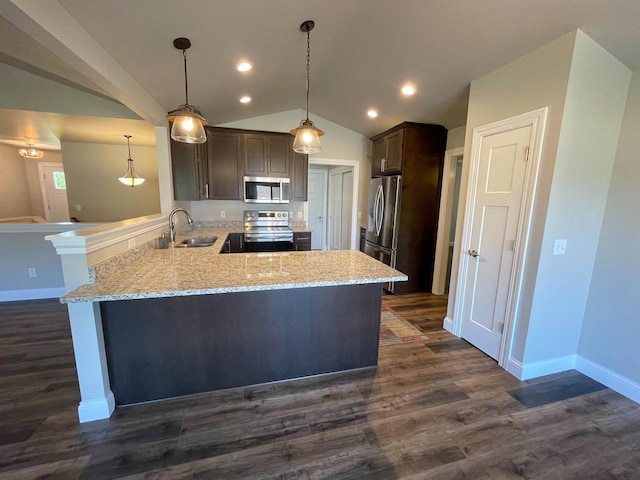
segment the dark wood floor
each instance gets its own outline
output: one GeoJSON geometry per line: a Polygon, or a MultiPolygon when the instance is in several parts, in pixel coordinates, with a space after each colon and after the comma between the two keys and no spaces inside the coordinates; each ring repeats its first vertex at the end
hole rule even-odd
{"type": "Polygon", "coordinates": [[[425,294],[385,298],[391,308],[427,333],[429,340],[381,348],[378,371],[229,391],[118,409],[111,419],[83,424],[77,422],[78,391],[66,309],[53,301],[0,303],[0,479],[153,479],[176,478],[224,479],[406,478],[417,479],[587,479],[640,478],[640,406],[578,373],[569,372],[522,383],[498,367],[492,359],[441,329],[446,299],[425,294]]]}

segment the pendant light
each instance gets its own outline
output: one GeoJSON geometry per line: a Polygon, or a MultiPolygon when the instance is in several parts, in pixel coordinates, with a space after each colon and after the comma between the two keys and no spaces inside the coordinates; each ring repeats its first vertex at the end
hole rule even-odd
{"type": "Polygon", "coordinates": [[[43,152],[34,148],[32,144],[27,144],[27,148],[22,148],[18,150],[20,155],[26,158],[36,159],[37,158],[42,158],[43,156],[43,152]]]}
{"type": "Polygon", "coordinates": [[[293,144],[293,150],[298,153],[305,154],[316,154],[320,152],[321,147],[319,137],[325,133],[317,128],[309,118],[309,97],[310,83],[309,79],[310,75],[310,31],[314,28],[315,24],[311,19],[301,23],[300,30],[307,33],[307,53],[306,76],[306,118],[300,122],[300,126],[290,131],[295,137],[293,144]]]}
{"type": "Polygon", "coordinates": [[[124,135],[125,138],[127,138],[128,150],[128,165],[127,170],[124,175],[118,178],[119,181],[125,185],[133,187],[142,184],[145,180],[145,179],[137,175],[133,166],[133,160],[131,156],[130,149],[130,141],[131,135],[124,135]]]}
{"type": "Polygon", "coordinates": [[[207,140],[204,128],[208,123],[195,106],[190,105],[188,99],[187,55],[185,51],[191,47],[191,41],[187,38],[176,38],[173,42],[175,48],[183,51],[184,67],[185,89],[185,104],[181,105],[175,110],[168,112],[167,119],[173,123],[171,131],[171,138],[178,142],[187,143],[203,143],[207,140]]]}

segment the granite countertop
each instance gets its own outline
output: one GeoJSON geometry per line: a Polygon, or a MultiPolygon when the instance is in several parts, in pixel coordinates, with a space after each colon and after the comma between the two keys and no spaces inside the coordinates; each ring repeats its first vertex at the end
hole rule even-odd
{"type": "Polygon", "coordinates": [[[134,261],[124,262],[118,269],[107,269],[108,273],[97,276],[95,283],[82,286],[62,297],[61,302],[66,303],[124,300],[264,290],[386,282],[408,280],[406,275],[358,251],[354,250],[219,254],[228,233],[243,230],[232,228],[199,228],[178,236],[178,243],[184,238],[200,236],[218,236],[216,242],[211,247],[186,248],[150,249],[134,261]]]}

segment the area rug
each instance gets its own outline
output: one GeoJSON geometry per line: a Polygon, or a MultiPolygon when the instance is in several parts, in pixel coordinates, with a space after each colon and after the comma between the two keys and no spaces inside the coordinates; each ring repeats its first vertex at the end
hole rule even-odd
{"type": "Polygon", "coordinates": [[[387,306],[383,304],[381,315],[380,337],[379,346],[386,346],[406,343],[423,340],[428,338],[425,334],[395,313],[387,306]]]}

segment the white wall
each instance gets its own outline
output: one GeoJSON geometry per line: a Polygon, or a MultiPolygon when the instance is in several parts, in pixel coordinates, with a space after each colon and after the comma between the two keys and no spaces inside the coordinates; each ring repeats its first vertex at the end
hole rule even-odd
{"type": "Polygon", "coordinates": [[[17,147],[5,145],[0,145],[0,165],[1,169],[0,182],[0,218],[24,216],[28,216],[32,215],[31,203],[29,193],[25,163],[25,159],[19,155],[17,147]]]}
{"type": "MultiPolygon", "coordinates": [[[[370,158],[371,152],[370,142],[368,138],[320,117],[310,114],[310,118],[325,134],[321,139],[322,150],[318,156],[310,156],[315,162],[322,163],[322,159],[335,160],[355,160],[360,162],[360,181],[358,211],[366,212],[368,189],[371,172],[371,163],[370,158]]],[[[300,122],[306,115],[305,110],[297,109],[264,116],[251,118],[235,122],[217,125],[221,127],[260,130],[278,132],[288,132],[298,126],[300,122]]],[[[361,225],[366,226],[366,215],[362,214],[361,225]]]]}
{"type": "Polygon", "coordinates": [[[544,228],[544,233],[524,358],[526,363],[546,361],[576,354],[591,279],[607,196],[631,73],[627,67],[582,32],[578,30],[574,48],[556,159],[544,228]],[[567,239],[566,255],[552,256],[555,239],[567,239]]]}
{"type": "MultiPolygon", "coordinates": [[[[529,309],[532,302],[547,205],[553,172],[575,37],[575,32],[566,35],[476,80],[471,83],[464,149],[464,157],[470,160],[471,142],[474,128],[544,107],[549,107],[548,117],[535,204],[530,243],[522,289],[522,295],[512,354],[516,359],[523,360],[528,327],[529,309]]],[[[467,187],[470,163],[466,161],[463,166],[458,214],[458,222],[462,225],[467,197],[467,187]]],[[[466,248],[462,244],[462,227],[457,230],[454,252],[451,285],[456,285],[460,253],[461,249],[466,248]]],[[[450,293],[448,317],[453,319],[453,306],[456,296],[450,293]]]]}
{"type": "Polygon", "coordinates": [[[44,239],[46,235],[84,228],[88,225],[74,224],[26,224],[14,225],[6,224],[0,226],[0,301],[6,301],[56,297],[61,295],[64,290],[64,283],[60,258],[52,244],[44,239]],[[28,268],[36,268],[36,277],[29,277],[28,268]]]}
{"type": "MultiPolygon", "coordinates": [[[[576,354],[604,208],[630,73],[625,66],[580,31],[564,36],[537,50],[473,82],[471,86],[465,148],[465,156],[469,159],[471,136],[475,127],[546,106],[549,112],[534,207],[531,235],[526,261],[520,307],[517,316],[512,358],[529,365],[545,365],[576,354]],[[552,256],[553,243],[556,238],[567,239],[567,255],[552,256]]],[[[459,214],[463,216],[469,165],[463,166],[463,187],[459,214]]],[[[461,232],[458,232],[454,264],[457,268],[460,252],[461,232]]]]}
{"type": "Polygon", "coordinates": [[[122,184],[117,179],[126,172],[128,155],[126,141],[121,145],[93,144],[87,143],[63,142],[61,148],[67,184],[67,193],[69,204],[70,216],[76,217],[83,222],[111,222],[158,213],[160,212],[158,176],[158,163],[155,147],[145,147],[137,146],[132,138],[131,152],[136,172],[146,180],[143,184],[132,188],[122,184]],[[81,205],[81,211],[76,211],[76,205],[81,205]]]}
{"type": "Polygon", "coordinates": [[[450,150],[463,147],[465,143],[466,125],[462,126],[448,130],[447,135],[446,150],[450,150]]]}
{"type": "Polygon", "coordinates": [[[640,257],[638,253],[638,241],[640,232],[640,71],[635,71],[632,78],[613,171],[591,284],[578,351],[579,355],[640,384],[640,356],[638,352],[638,341],[640,337],[640,296],[638,290],[640,283],[640,257]]]}

